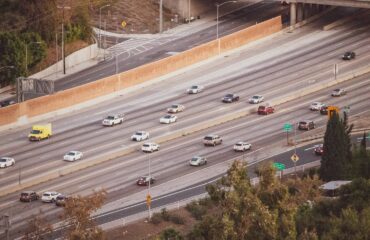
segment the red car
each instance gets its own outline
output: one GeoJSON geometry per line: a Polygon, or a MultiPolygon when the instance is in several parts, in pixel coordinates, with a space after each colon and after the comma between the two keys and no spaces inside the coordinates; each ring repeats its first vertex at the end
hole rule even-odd
{"type": "Polygon", "coordinates": [[[143,176],[139,178],[136,183],[138,184],[136,185],[143,186],[148,186],[150,181],[150,184],[154,184],[155,180],[153,177],[145,176],[143,176]]]}
{"type": "Polygon", "coordinates": [[[272,106],[262,105],[258,107],[258,111],[257,111],[259,115],[266,115],[272,113],[274,113],[275,109],[272,106]]]}

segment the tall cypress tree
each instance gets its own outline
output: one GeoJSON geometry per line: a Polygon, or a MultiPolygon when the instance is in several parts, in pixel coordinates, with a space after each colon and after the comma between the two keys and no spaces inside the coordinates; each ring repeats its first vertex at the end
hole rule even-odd
{"type": "Polygon", "coordinates": [[[325,181],[337,180],[341,180],[350,179],[352,172],[352,161],[351,144],[350,133],[354,125],[348,125],[348,118],[345,112],[342,120],[339,116],[335,111],[329,120],[328,119],[327,127],[324,138],[323,153],[321,161],[320,175],[321,179],[325,181]]]}

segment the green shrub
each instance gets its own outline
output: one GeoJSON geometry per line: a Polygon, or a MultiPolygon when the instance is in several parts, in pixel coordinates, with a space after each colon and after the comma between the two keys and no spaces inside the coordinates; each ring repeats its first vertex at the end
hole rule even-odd
{"type": "Polygon", "coordinates": [[[156,225],[162,222],[162,217],[161,213],[154,213],[151,218],[150,222],[156,225]]]}
{"type": "Polygon", "coordinates": [[[161,209],[161,216],[164,221],[169,221],[170,219],[170,215],[166,208],[162,208],[164,209],[161,209]]]}
{"type": "Polygon", "coordinates": [[[207,207],[199,204],[197,201],[192,201],[192,202],[186,205],[186,210],[190,212],[193,217],[198,220],[201,220],[204,214],[205,215],[207,212],[207,207]]]}
{"type": "Polygon", "coordinates": [[[185,222],[184,218],[177,214],[171,214],[170,217],[170,221],[176,224],[181,225],[185,224],[185,222]]]}

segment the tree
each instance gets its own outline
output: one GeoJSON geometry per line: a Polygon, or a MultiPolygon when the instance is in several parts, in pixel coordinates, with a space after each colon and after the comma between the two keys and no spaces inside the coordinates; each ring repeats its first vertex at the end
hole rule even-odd
{"type": "Polygon", "coordinates": [[[351,146],[350,133],[353,127],[353,125],[348,126],[348,120],[347,115],[345,112],[343,118],[344,119],[340,119],[338,114],[334,111],[332,115],[328,121],[326,130],[324,138],[323,153],[321,161],[320,174],[320,178],[325,181],[350,179],[352,172],[352,166],[353,164],[352,159],[351,146]]]}
{"type": "Polygon", "coordinates": [[[155,239],[158,240],[183,240],[184,238],[181,234],[181,233],[172,228],[167,228],[161,232],[160,236],[155,239]]]}
{"type": "Polygon", "coordinates": [[[83,197],[79,196],[68,198],[65,205],[64,212],[62,218],[67,222],[70,227],[66,233],[66,237],[71,240],[93,240],[97,239],[101,240],[105,238],[103,231],[99,228],[91,218],[91,214],[100,208],[103,204],[105,200],[106,193],[103,189],[102,191],[96,192],[90,196],[83,197]]]}
{"type": "Polygon", "coordinates": [[[28,225],[25,231],[25,234],[22,239],[25,240],[44,240],[50,239],[53,228],[51,224],[47,222],[47,221],[43,216],[42,212],[40,212],[40,214],[36,216],[37,215],[33,215],[31,219],[28,221],[28,225]]]}

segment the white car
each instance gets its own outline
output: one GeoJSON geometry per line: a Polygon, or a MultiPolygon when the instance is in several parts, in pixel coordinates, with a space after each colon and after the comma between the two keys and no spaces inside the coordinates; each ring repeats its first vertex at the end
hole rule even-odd
{"type": "Polygon", "coordinates": [[[83,157],[83,153],[78,151],[69,151],[69,152],[65,154],[63,159],[65,160],[63,161],[70,161],[70,162],[78,160],[82,158],[83,157]]]}
{"type": "Polygon", "coordinates": [[[176,113],[184,111],[185,107],[183,105],[179,104],[174,104],[172,105],[171,106],[171,107],[167,109],[167,112],[170,113],[176,113]]]}
{"type": "Polygon", "coordinates": [[[320,102],[313,102],[310,106],[310,110],[315,111],[317,111],[322,110],[320,109],[326,105],[320,102]]]}
{"type": "Polygon", "coordinates": [[[237,151],[241,151],[243,152],[251,149],[252,145],[249,143],[243,142],[240,142],[236,143],[233,147],[234,151],[239,152],[237,151]]]}
{"type": "Polygon", "coordinates": [[[333,90],[333,91],[331,95],[331,96],[336,97],[342,96],[347,94],[345,93],[347,93],[345,89],[342,89],[341,88],[337,89],[333,90]]]}
{"type": "Polygon", "coordinates": [[[116,114],[114,115],[110,115],[105,118],[102,122],[102,125],[105,126],[112,126],[123,123],[124,119],[124,115],[122,114],[116,114]]]}
{"type": "Polygon", "coordinates": [[[158,144],[154,143],[145,143],[141,146],[143,147],[141,148],[143,152],[150,152],[159,151],[159,147],[160,147],[158,144]]]}
{"type": "Polygon", "coordinates": [[[165,117],[160,118],[160,123],[168,124],[173,123],[177,121],[177,116],[169,114],[167,115],[163,116],[165,117]]]}
{"type": "Polygon", "coordinates": [[[41,198],[42,202],[46,202],[50,203],[51,202],[55,202],[57,197],[61,195],[61,193],[56,192],[52,191],[48,191],[43,193],[41,198]]]}
{"type": "Polygon", "coordinates": [[[190,94],[196,94],[203,91],[204,87],[203,89],[203,86],[198,85],[195,85],[191,86],[188,90],[187,88],[187,93],[190,94]]]}
{"type": "Polygon", "coordinates": [[[194,166],[199,166],[207,164],[207,159],[204,157],[199,156],[195,156],[189,161],[189,165],[194,166]]]}
{"type": "Polygon", "coordinates": [[[15,160],[13,158],[7,157],[1,157],[0,160],[0,168],[5,168],[11,166],[13,166],[15,164],[15,160]]]}
{"type": "Polygon", "coordinates": [[[255,95],[253,96],[249,99],[249,103],[253,104],[257,104],[262,102],[264,101],[264,97],[261,95],[255,95]]]}
{"type": "Polygon", "coordinates": [[[139,131],[135,132],[131,137],[131,140],[136,141],[142,141],[148,139],[149,139],[149,133],[144,131],[139,131]]]}

